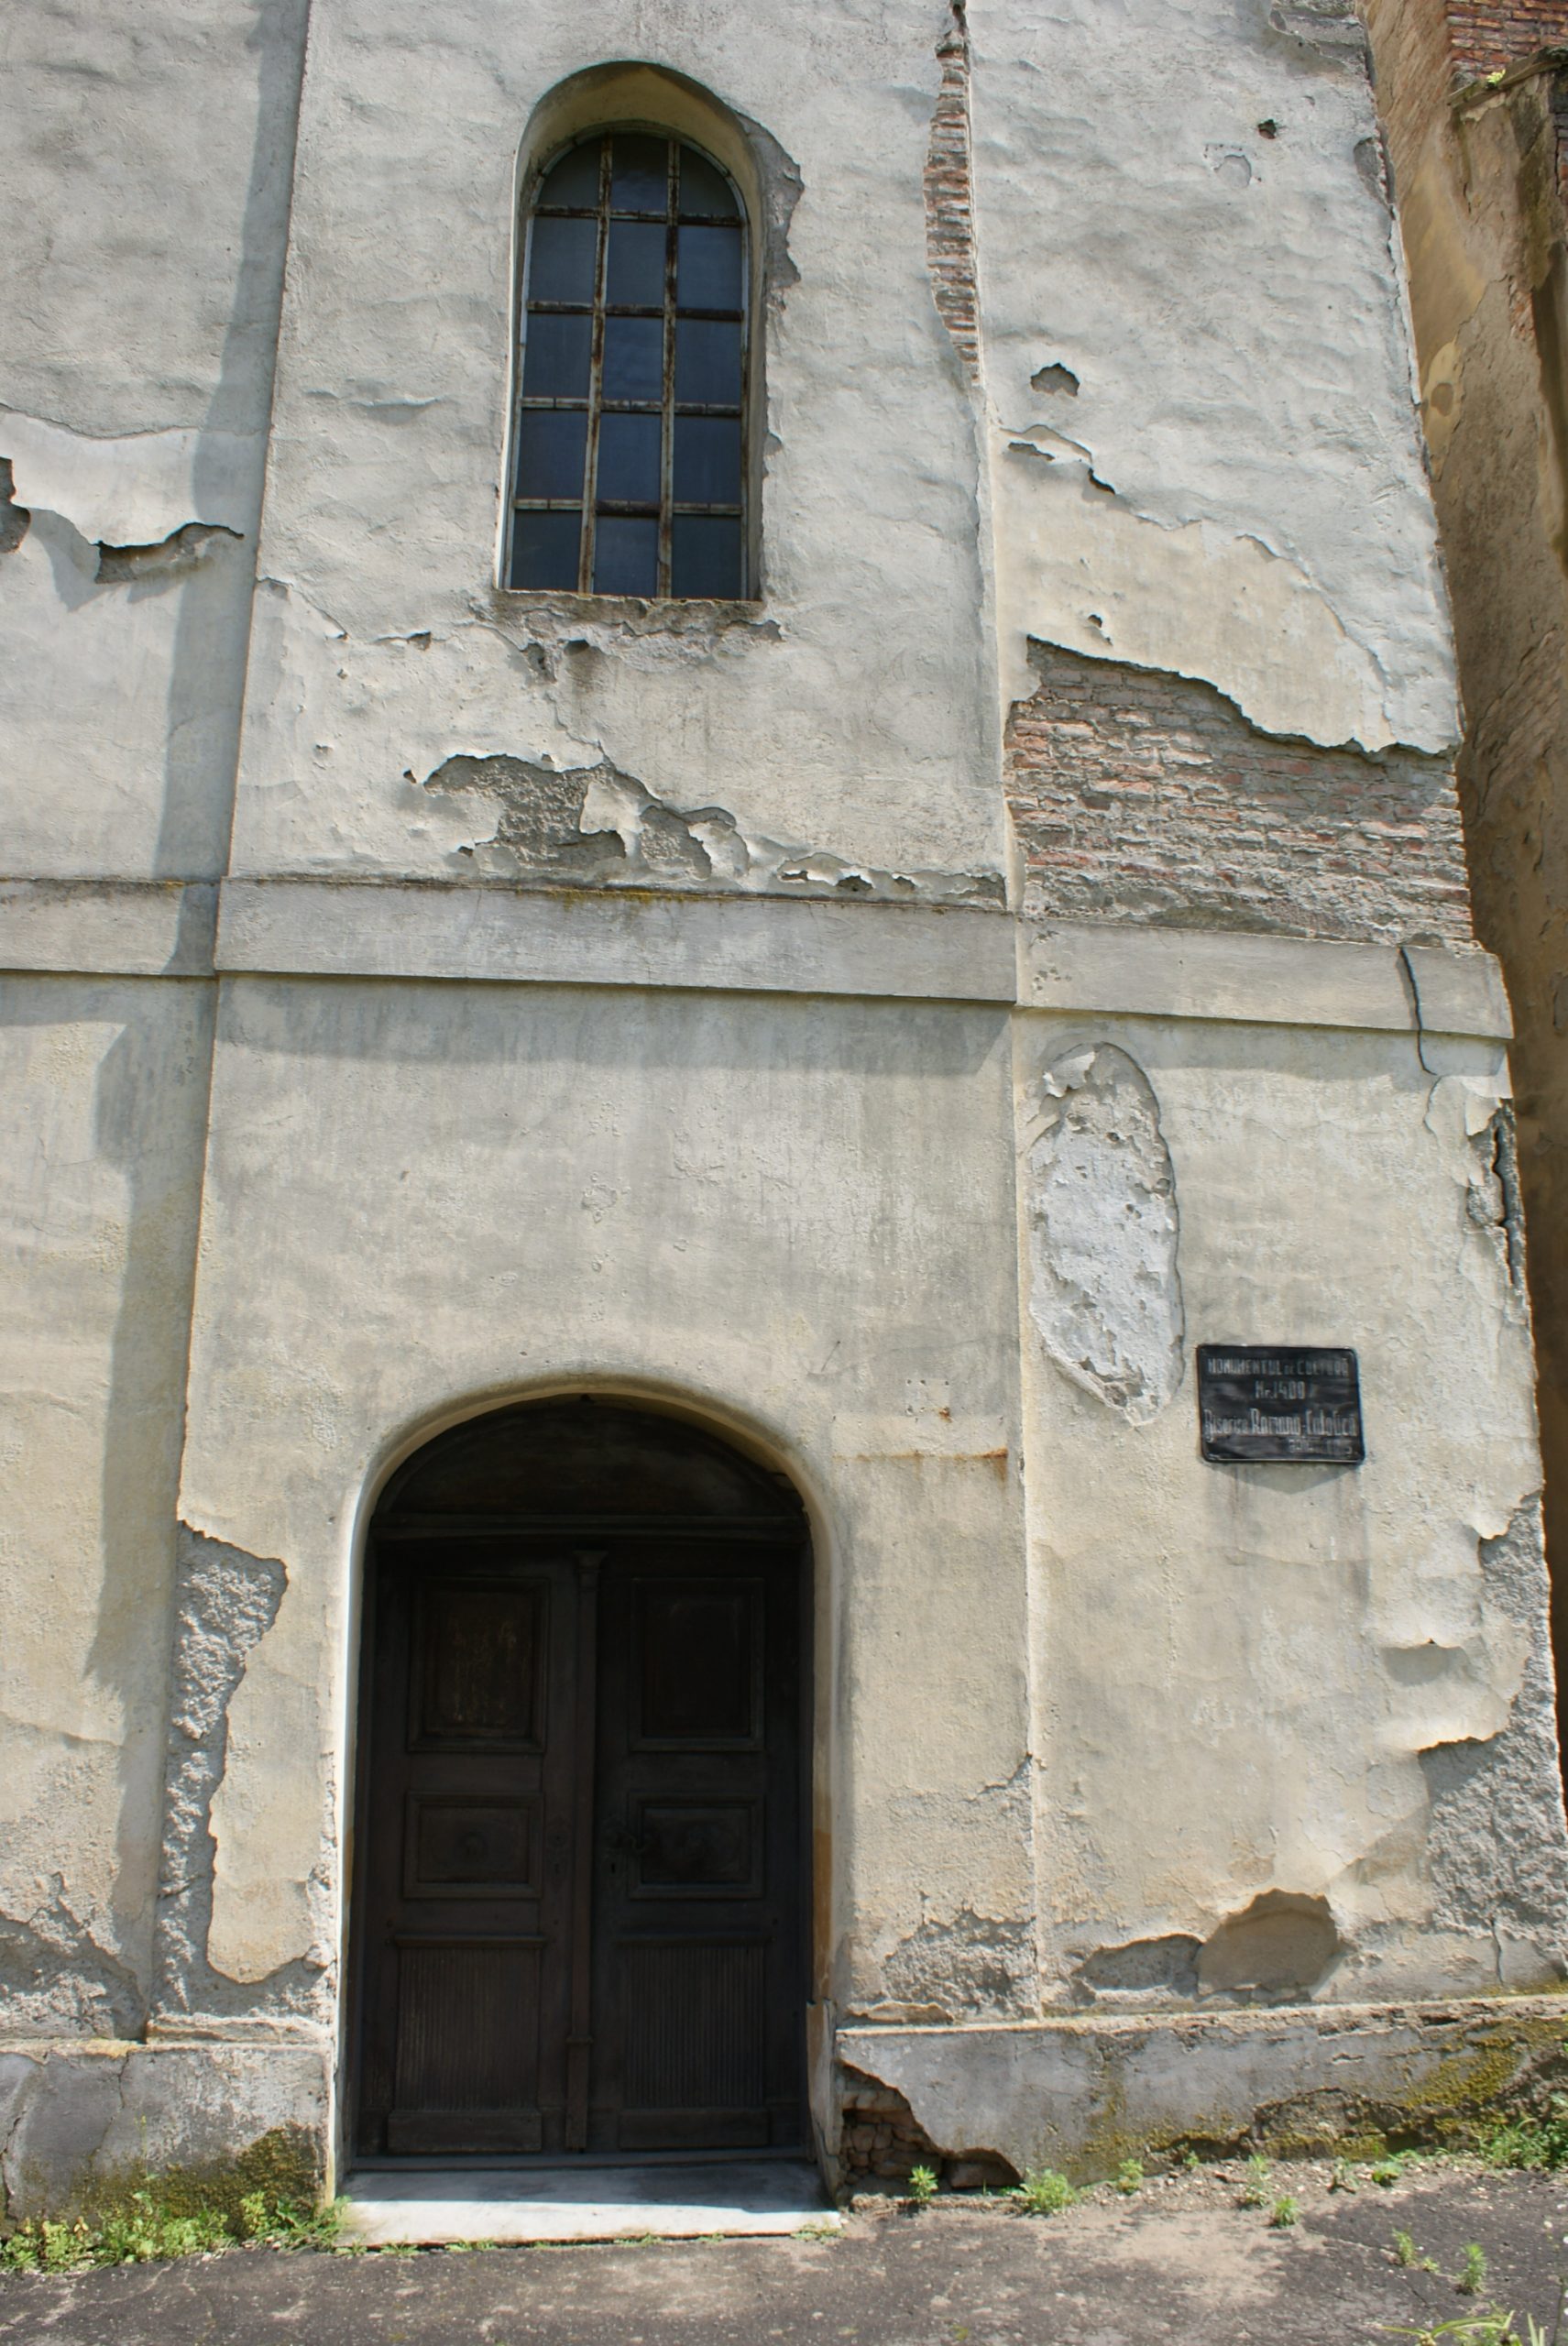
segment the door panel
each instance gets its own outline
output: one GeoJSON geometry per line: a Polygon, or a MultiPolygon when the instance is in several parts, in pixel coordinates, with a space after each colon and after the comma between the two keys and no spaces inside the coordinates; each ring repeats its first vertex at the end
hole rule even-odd
{"type": "Polygon", "coordinates": [[[601,1586],[596,1858],[592,2147],[609,2151],[795,2145],[802,2137],[798,1551],[708,1548],[693,1540],[611,1551],[601,1586]]]}
{"type": "Polygon", "coordinates": [[[563,2147],[573,1848],[591,1820],[579,1807],[571,1760],[580,1559],[539,1554],[527,1541],[389,1541],[377,1557],[362,1927],[365,1935],[364,2039],[358,2146],[363,2153],[527,2152],[563,2147]]]}

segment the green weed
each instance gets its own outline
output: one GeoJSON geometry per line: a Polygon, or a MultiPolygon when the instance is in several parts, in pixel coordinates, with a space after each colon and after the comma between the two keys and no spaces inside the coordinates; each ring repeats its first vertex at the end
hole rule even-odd
{"type": "Polygon", "coordinates": [[[1237,2204],[1245,2208],[1260,2208],[1268,2205],[1272,2178],[1270,2162],[1260,2154],[1253,2154],[1245,2163],[1245,2179],[1237,2204]]]}
{"type": "Polygon", "coordinates": [[[1120,2163],[1114,2178],[1115,2189],[1124,2196],[1133,2196],[1138,2191],[1145,2178],[1145,2173],[1141,2162],[1135,2158],[1129,2158],[1120,2163]]]}
{"type": "Polygon", "coordinates": [[[1074,2205],[1080,2196],[1065,2176],[1048,2167],[1028,2171],[1009,2196],[1023,2212],[1032,2215],[1054,2215],[1074,2205]]]}
{"type": "Polygon", "coordinates": [[[1454,2286],[1461,2294],[1478,2297],[1486,2287],[1488,2273],[1488,2261],[1480,2244],[1473,2242],[1465,2246],[1461,2272],[1455,2278],[1454,2286]]]}
{"type": "Polygon", "coordinates": [[[917,2165],[910,2172],[907,2182],[907,2197],[913,2207],[917,2210],[927,2207],[938,2193],[938,2179],[935,2171],[928,2165],[917,2165]]]}
{"type": "Polygon", "coordinates": [[[1286,2229],[1295,2226],[1299,2219],[1299,2209],[1298,2200],[1292,2195],[1283,2195],[1274,2202],[1267,2220],[1272,2228],[1286,2229]]]}
{"type": "Polygon", "coordinates": [[[159,2262],[213,2253],[252,2242],[292,2247],[334,2245],[340,2220],[337,2208],[318,2209],[258,2191],[243,2197],[233,2214],[209,2209],[175,2212],[161,2203],[153,2188],[133,2190],[123,2207],[95,2220],[24,2220],[0,2244],[0,2270],[58,2272],[86,2266],[159,2262]]]}
{"type": "Polygon", "coordinates": [[[1527,2110],[1501,2119],[1484,2132],[1477,2146],[1481,2157],[1494,2166],[1552,2172],[1568,2166],[1568,2095],[1552,2094],[1548,2116],[1541,2119],[1527,2110]]]}

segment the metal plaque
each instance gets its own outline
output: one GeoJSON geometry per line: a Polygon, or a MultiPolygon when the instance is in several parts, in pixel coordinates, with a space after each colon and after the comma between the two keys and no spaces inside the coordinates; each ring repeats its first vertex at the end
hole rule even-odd
{"type": "Polygon", "coordinates": [[[1365,1456],[1357,1361],[1354,1351],[1338,1348],[1288,1349],[1282,1347],[1205,1344],[1196,1350],[1202,1455],[1207,1461],[1236,1464],[1271,1462],[1360,1464],[1365,1456]]]}

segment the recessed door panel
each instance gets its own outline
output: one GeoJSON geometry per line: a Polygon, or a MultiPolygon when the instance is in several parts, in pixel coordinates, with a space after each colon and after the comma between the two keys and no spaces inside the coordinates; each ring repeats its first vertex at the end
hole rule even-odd
{"type": "Polygon", "coordinates": [[[386,1544],[374,1560],[372,1667],[366,1692],[368,1734],[360,1902],[362,2046],[357,2146],[362,2153],[425,2154],[537,2151],[564,2145],[573,1849],[592,1821],[577,1794],[571,1753],[576,1642],[583,1567],[577,1556],[540,1554],[538,1542],[433,1539],[386,1544]]]}
{"type": "Polygon", "coordinates": [[[799,1551],[704,1548],[694,1541],[610,1553],[600,1594],[594,1978],[593,2148],[623,2151],[795,2145],[802,2138],[803,1934],[801,1907],[799,1551]]]}

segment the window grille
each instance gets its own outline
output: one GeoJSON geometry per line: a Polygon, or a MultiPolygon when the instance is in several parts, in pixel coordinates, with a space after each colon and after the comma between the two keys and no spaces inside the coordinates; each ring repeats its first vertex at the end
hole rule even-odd
{"type": "Polygon", "coordinates": [[[581,140],[556,161],[541,181],[529,225],[508,581],[513,587],[688,598],[741,597],[749,591],[746,533],[746,228],[743,209],[727,175],[695,147],[665,135],[617,129],[581,140]]]}

